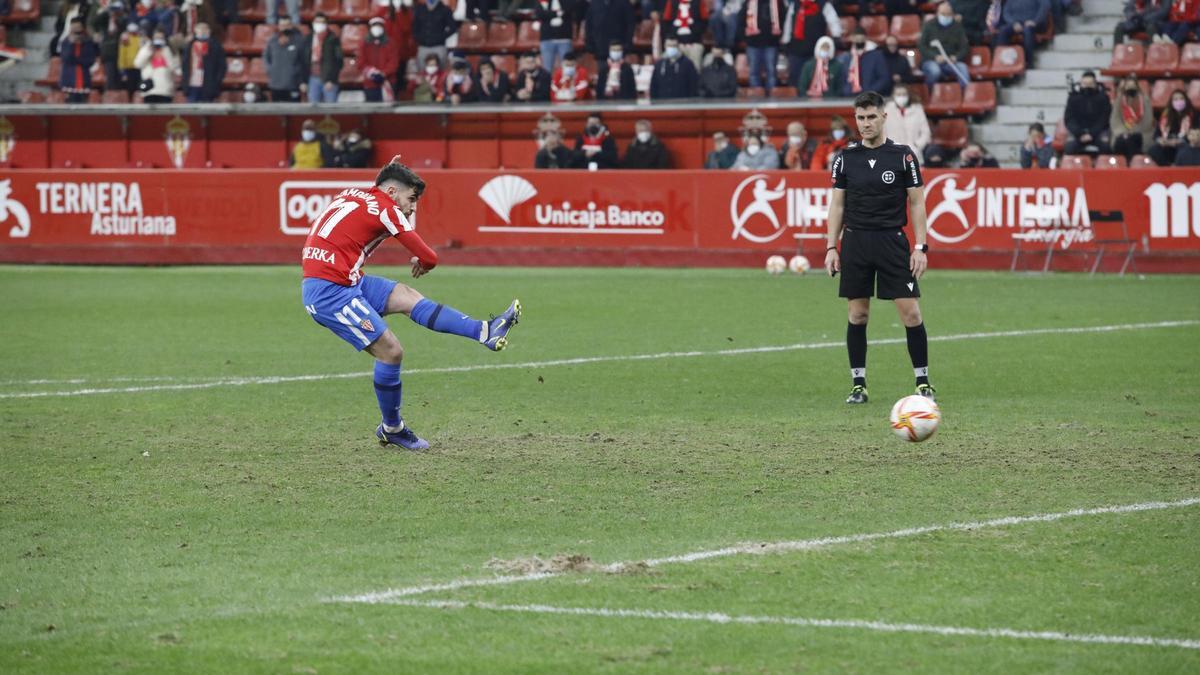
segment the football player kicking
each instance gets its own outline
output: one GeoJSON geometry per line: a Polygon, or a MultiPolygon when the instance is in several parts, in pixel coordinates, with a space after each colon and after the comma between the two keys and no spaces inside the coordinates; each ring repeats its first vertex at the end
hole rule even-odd
{"type": "Polygon", "coordinates": [[[496,352],[505,348],[510,330],[516,325],[521,313],[520,301],[515,299],[501,315],[482,322],[422,296],[417,290],[399,282],[363,274],[362,267],[368,256],[386,239],[393,236],[412,253],[412,276],[417,279],[436,267],[437,255],[414,230],[413,213],[426,185],[423,180],[408,167],[400,163],[398,155],[378,173],[374,186],[367,189],[350,188],[342,191],[314,221],[303,250],[302,302],[313,319],[359,350],[365,350],[375,358],[374,385],[382,420],[375,433],[382,446],[394,445],[409,450],[426,450],[430,445],[405,424],[400,414],[402,346],[381,316],[400,312],[427,329],[472,339],[496,352]]]}

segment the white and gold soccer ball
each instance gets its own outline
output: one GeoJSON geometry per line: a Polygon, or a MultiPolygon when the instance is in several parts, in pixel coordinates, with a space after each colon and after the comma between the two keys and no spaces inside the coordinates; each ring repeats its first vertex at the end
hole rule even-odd
{"type": "Polygon", "coordinates": [[[795,255],[788,262],[788,268],[792,273],[799,274],[804,274],[812,268],[810,262],[804,255],[795,255]]]}
{"type": "Polygon", "coordinates": [[[938,405],[931,399],[918,395],[909,395],[896,402],[891,411],[890,417],[891,427],[895,434],[906,441],[915,442],[921,442],[931,437],[937,429],[941,420],[941,414],[938,405]]]}
{"type": "Polygon", "coordinates": [[[783,256],[777,255],[771,255],[766,262],[766,270],[769,274],[776,275],[782,274],[787,268],[787,261],[783,256]]]}

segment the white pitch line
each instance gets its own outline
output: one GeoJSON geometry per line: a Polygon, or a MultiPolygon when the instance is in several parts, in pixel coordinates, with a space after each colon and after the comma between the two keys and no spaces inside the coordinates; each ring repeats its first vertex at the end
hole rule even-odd
{"type": "MultiPolygon", "coordinates": [[[[1074,509],[1062,512],[1021,516],[1012,516],[973,522],[956,522],[895,530],[887,532],[859,534],[803,540],[746,544],[642,561],[614,563],[600,568],[607,571],[617,571],[633,564],[641,564],[652,567],[670,564],[684,564],[721,557],[749,554],[753,555],[811,550],[835,545],[850,544],[886,539],[898,539],[936,532],[966,531],[1042,522],[1051,522],[1068,518],[1108,514],[1117,514],[1186,507],[1200,504],[1200,498],[1190,498],[1169,502],[1150,502],[1118,506],[1074,509]]],[[[393,602],[399,598],[443,591],[452,591],[470,587],[501,585],[531,581],[563,576],[564,572],[540,572],[525,575],[464,579],[438,584],[385,590],[356,595],[330,598],[331,602],[375,604],[393,602]]]]}
{"type": "MultiPolygon", "coordinates": [[[[584,357],[528,362],[483,364],[406,370],[405,375],[454,373],[577,365],[614,362],[628,362],[712,356],[733,356],[843,347],[845,342],[836,341],[704,351],[683,351],[642,354],[584,357]]],[[[75,389],[71,390],[0,393],[0,399],[62,397],[107,394],[197,390],[221,387],[274,384],[359,378],[371,376],[371,372],[364,372],[283,376],[236,377],[200,382],[129,387],[75,389]]],[[[931,337],[931,342],[942,342],[1042,335],[1080,334],[1181,327],[1200,325],[1200,320],[1180,320],[1148,323],[1123,324],[1099,326],[1052,328],[953,334],[931,337]]],[[[873,345],[905,344],[906,338],[874,340],[873,345]]]]}
{"type": "Polygon", "coordinates": [[[503,612],[549,614],[597,617],[705,622],[720,624],[769,624],[816,628],[850,629],[894,633],[912,633],[989,638],[1000,638],[1098,644],[1107,644],[1200,649],[1200,640],[1155,637],[1094,634],[1079,634],[1057,631],[1032,631],[1007,628],[977,628],[863,620],[734,615],[717,612],[693,612],[627,609],[566,607],[542,605],[507,605],[482,602],[464,602],[445,600],[394,600],[387,604],[438,609],[478,609],[503,612]]]}

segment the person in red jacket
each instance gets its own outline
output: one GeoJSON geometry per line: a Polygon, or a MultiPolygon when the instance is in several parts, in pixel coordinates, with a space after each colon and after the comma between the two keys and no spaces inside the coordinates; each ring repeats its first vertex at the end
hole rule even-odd
{"type": "Polygon", "coordinates": [[[416,56],[416,45],[412,33],[413,12],[410,2],[407,6],[397,2],[389,2],[385,0],[382,4],[376,1],[372,16],[384,19],[385,31],[391,45],[397,52],[397,77],[394,81],[397,91],[403,90],[405,81],[404,75],[407,71],[408,62],[416,56]]]}
{"type": "Polygon", "coordinates": [[[392,83],[395,79],[399,63],[398,52],[391,43],[386,33],[385,22],[382,17],[373,17],[369,23],[369,33],[359,50],[359,65],[363,75],[363,84],[365,100],[370,102],[389,101],[394,100],[394,91],[392,83]]]}
{"type": "Polygon", "coordinates": [[[563,57],[560,67],[555,70],[551,84],[551,101],[556,102],[569,102],[586,100],[591,98],[591,89],[589,75],[587,70],[578,66],[576,54],[569,52],[563,57]]]}
{"type": "Polygon", "coordinates": [[[1195,33],[1200,34],[1200,0],[1174,0],[1169,11],[1166,24],[1163,29],[1165,34],[1178,45],[1182,45],[1187,42],[1190,34],[1195,33]]]}

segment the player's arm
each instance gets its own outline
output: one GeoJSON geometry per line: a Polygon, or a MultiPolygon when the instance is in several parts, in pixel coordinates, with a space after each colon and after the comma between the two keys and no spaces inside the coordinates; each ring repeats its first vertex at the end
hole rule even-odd
{"type": "Polygon", "coordinates": [[[438,262],[438,257],[435,251],[425,243],[421,237],[413,230],[402,230],[395,237],[415,256],[411,259],[413,277],[417,278],[434,269],[438,262]]]}
{"type": "Polygon", "coordinates": [[[827,250],[825,260],[825,267],[829,275],[833,276],[840,271],[840,256],[837,248],[843,226],[843,219],[845,199],[845,190],[834,187],[831,191],[830,204],[828,214],[827,243],[827,250]]]}
{"type": "Polygon", "coordinates": [[[927,268],[927,255],[924,251],[927,241],[927,219],[923,186],[907,187],[907,195],[910,220],[912,224],[915,241],[915,246],[910,258],[910,269],[915,279],[920,279],[927,268]]]}

